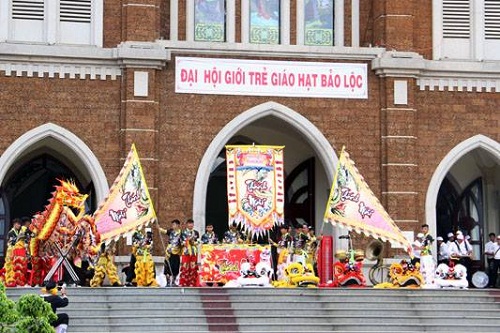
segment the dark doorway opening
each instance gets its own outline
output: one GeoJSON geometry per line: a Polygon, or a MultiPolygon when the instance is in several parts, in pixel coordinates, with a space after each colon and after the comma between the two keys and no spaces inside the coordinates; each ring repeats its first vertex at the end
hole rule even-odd
{"type": "Polygon", "coordinates": [[[437,235],[446,239],[447,233],[451,232],[462,231],[464,235],[470,237],[469,242],[473,249],[474,258],[473,263],[473,270],[472,274],[479,270],[484,270],[485,264],[483,252],[484,250],[484,214],[483,199],[482,178],[478,178],[473,181],[461,192],[457,191],[449,179],[445,177],[439,191],[436,207],[437,235]]]}

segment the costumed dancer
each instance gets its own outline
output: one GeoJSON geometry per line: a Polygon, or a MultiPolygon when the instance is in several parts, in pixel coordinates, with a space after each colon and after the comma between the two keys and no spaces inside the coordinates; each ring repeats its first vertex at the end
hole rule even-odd
{"type": "Polygon", "coordinates": [[[141,232],[136,230],[132,236],[132,245],[130,259],[128,267],[126,267],[122,270],[126,275],[126,281],[125,286],[128,287],[134,286],[136,285],[136,281],[135,266],[137,260],[136,258],[137,250],[143,238],[143,236],[141,232]]]}
{"type": "Polygon", "coordinates": [[[229,230],[227,230],[224,234],[223,241],[221,241],[225,244],[240,244],[244,243],[245,239],[244,235],[238,230],[237,224],[234,222],[229,225],[229,230]]]}
{"type": "Polygon", "coordinates": [[[183,247],[183,253],[181,259],[181,264],[179,284],[181,286],[190,286],[192,287],[197,286],[198,276],[198,247],[199,232],[194,229],[194,222],[191,218],[186,221],[186,229],[182,231],[181,240],[183,247]]]}
{"type": "MultiPolygon", "coordinates": [[[[28,258],[27,245],[25,241],[27,231],[26,227],[21,227],[15,236],[9,232],[9,249],[7,250],[8,258],[5,265],[6,270],[5,277],[5,283],[7,287],[25,286],[27,283],[28,258]]],[[[15,225],[20,224],[20,219],[19,222],[15,221],[15,225]]],[[[15,230],[14,226],[13,230],[15,230]]]]}
{"type": "Polygon", "coordinates": [[[276,275],[278,280],[282,280],[285,279],[285,269],[287,265],[287,259],[292,250],[291,248],[293,243],[293,239],[288,231],[288,227],[285,225],[280,225],[280,234],[278,237],[277,242],[271,242],[276,249],[276,261],[274,267],[276,267],[276,275]]]}
{"type": "Polygon", "coordinates": [[[12,252],[21,228],[21,221],[17,218],[13,220],[13,226],[7,235],[7,249],[5,257],[4,270],[5,274],[2,278],[2,280],[6,286],[10,286],[15,283],[13,267],[12,258],[12,252]]]}
{"type": "Polygon", "coordinates": [[[167,286],[177,286],[178,284],[177,278],[178,278],[180,267],[180,257],[182,250],[182,246],[181,241],[182,231],[180,227],[180,222],[177,218],[171,222],[172,230],[167,230],[159,227],[160,233],[167,235],[168,240],[168,244],[165,253],[164,273],[166,277],[167,282],[167,286]]]}
{"type": "Polygon", "coordinates": [[[112,286],[119,286],[121,285],[119,277],[117,272],[117,268],[114,262],[115,245],[113,241],[107,247],[105,243],[101,244],[99,253],[97,263],[94,269],[94,275],[90,282],[90,287],[101,287],[106,276],[107,275],[110,282],[112,286]]]}
{"type": "Polygon", "coordinates": [[[137,247],[136,256],[135,270],[136,280],[137,286],[141,286],[158,287],[158,284],[155,278],[155,267],[151,252],[153,245],[152,232],[150,228],[146,228],[146,236],[143,236],[137,247]]]}
{"type": "Polygon", "coordinates": [[[426,285],[431,285],[433,284],[436,266],[433,256],[432,258],[431,246],[434,240],[432,236],[430,235],[429,231],[429,227],[426,223],[421,226],[421,232],[423,235],[421,246],[420,259],[420,271],[424,279],[426,285]]]}
{"type": "MultiPolygon", "coordinates": [[[[32,267],[30,282],[32,286],[40,286],[43,284],[43,280],[46,274],[50,269],[48,261],[45,257],[41,257],[40,252],[40,240],[38,240],[36,236],[39,231],[35,223],[30,223],[29,229],[31,234],[29,245],[30,259],[32,267]]],[[[40,214],[36,214],[32,219],[40,219],[40,214]]]]}
{"type": "Polygon", "coordinates": [[[201,243],[204,244],[210,244],[214,245],[219,243],[218,239],[217,234],[215,234],[214,229],[212,224],[207,224],[206,227],[206,232],[202,235],[201,239],[201,243]]]}
{"type": "Polygon", "coordinates": [[[307,225],[303,225],[303,233],[307,235],[307,239],[305,245],[305,251],[307,256],[306,260],[306,264],[309,264],[314,267],[315,265],[315,259],[317,247],[317,239],[313,232],[311,232],[311,231],[307,225]]]}
{"type": "Polygon", "coordinates": [[[57,313],[58,308],[66,307],[69,303],[66,292],[65,285],[61,289],[61,296],[59,296],[56,284],[54,281],[50,280],[46,284],[44,288],[42,288],[42,296],[46,302],[50,304],[53,312],[57,315],[57,320],[50,323],[55,329],[55,333],[63,333],[67,332],[67,328],[69,323],[69,316],[65,313],[57,313]]]}
{"type": "Polygon", "coordinates": [[[296,234],[293,240],[293,252],[292,257],[290,261],[293,262],[301,262],[305,267],[307,258],[306,245],[309,240],[308,231],[304,232],[303,226],[299,226],[296,230],[296,234]]]}

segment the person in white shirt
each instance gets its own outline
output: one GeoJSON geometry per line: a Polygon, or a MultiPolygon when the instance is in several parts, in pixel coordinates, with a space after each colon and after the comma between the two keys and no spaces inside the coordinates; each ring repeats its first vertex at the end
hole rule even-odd
{"type": "Polygon", "coordinates": [[[488,272],[492,269],[492,265],[494,257],[494,251],[497,243],[496,241],[496,237],[495,233],[489,233],[489,241],[485,244],[485,248],[484,253],[486,257],[487,261],[488,272]]]}
{"type": "Polygon", "coordinates": [[[447,240],[446,244],[448,248],[448,250],[451,246],[451,244],[455,242],[455,237],[454,233],[451,232],[447,234],[448,242],[447,240]]]}
{"type": "Polygon", "coordinates": [[[439,236],[435,239],[437,240],[438,256],[438,264],[444,263],[447,264],[449,263],[449,253],[447,243],[445,243],[443,238],[440,236],[439,236]]]}
{"type": "Polygon", "coordinates": [[[421,253],[423,246],[424,235],[423,233],[419,233],[418,232],[417,237],[413,243],[412,244],[414,258],[412,259],[412,263],[414,266],[417,262],[419,263],[420,261],[421,253]]]}
{"type": "Polygon", "coordinates": [[[489,273],[489,287],[494,288],[496,287],[496,283],[498,279],[498,271],[500,267],[500,235],[498,235],[496,240],[496,244],[494,248],[493,257],[492,268],[489,273]]]}
{"type": "Polygon", "coordinates": [[[466,242],[462,233],[458,233],[456,237],[457,240],[453,243],[451,245],[449,249],[450,257],[453,260],[464,266],[467,270],[467,279],[469,282],[469,287],[471,284],[471,280],[472,276],[471,272],[472,262],[472,249],[471,245],[466,242]]]}

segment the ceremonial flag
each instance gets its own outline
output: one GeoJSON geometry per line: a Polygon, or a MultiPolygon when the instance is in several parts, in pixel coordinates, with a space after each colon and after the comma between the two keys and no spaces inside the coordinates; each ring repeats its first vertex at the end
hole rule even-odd
{"type": "Polygon", "coordinates": [[[134,144],[133,144],[122,169],[112,186],[107,197],[94,214],[95,223],[103,241],[110,239],[118,239],[124,234],[135,230],[153,221],[156,217],[152,201],[150,197],[138,155],[134,144]]]}
{"type": "Polygon", "coordinates": [[[226,148],[229,224],[236,223],[252,236],[265,234],[276,225],[281,225],[284,221],[284,176],[283,153],[284,146],[228,146],[226,148]]]}
{"type": "Polygon", "coordinates": [[[385,210],[364,180],[347,153],[343,147],[338,163],[337,169],[328,201],[323,222],[328,222],[376,238],[389,242],[394,245],[403,247],[408,253],[412,253],[411,244],[385,210]]]}

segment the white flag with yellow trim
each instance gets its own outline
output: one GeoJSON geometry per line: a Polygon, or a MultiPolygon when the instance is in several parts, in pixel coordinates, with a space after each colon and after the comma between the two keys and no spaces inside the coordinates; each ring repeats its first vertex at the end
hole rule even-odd
{"type": "Polygon", "coordinates": [[[148,224],[156,219],[156,215],[148,189],[137,152],[134,143],[132,146],[121,171],[113,184],[107,197],[94,214],[95,223],[103,241],[114,239],[116,240],[125,234],[135,230],[143,226],[148,224]]]}
{"type": "Polygon", "coordinates": [[[344,147],[339,158],[337,170],[325,212],[324,221],[370,236],[385,241],[389,241],[392,245],[403,247],[411,256],[412,250],[411,243],[403,234],[399,228],[389,215],[368,186],[350,158],[344,147]]]}

